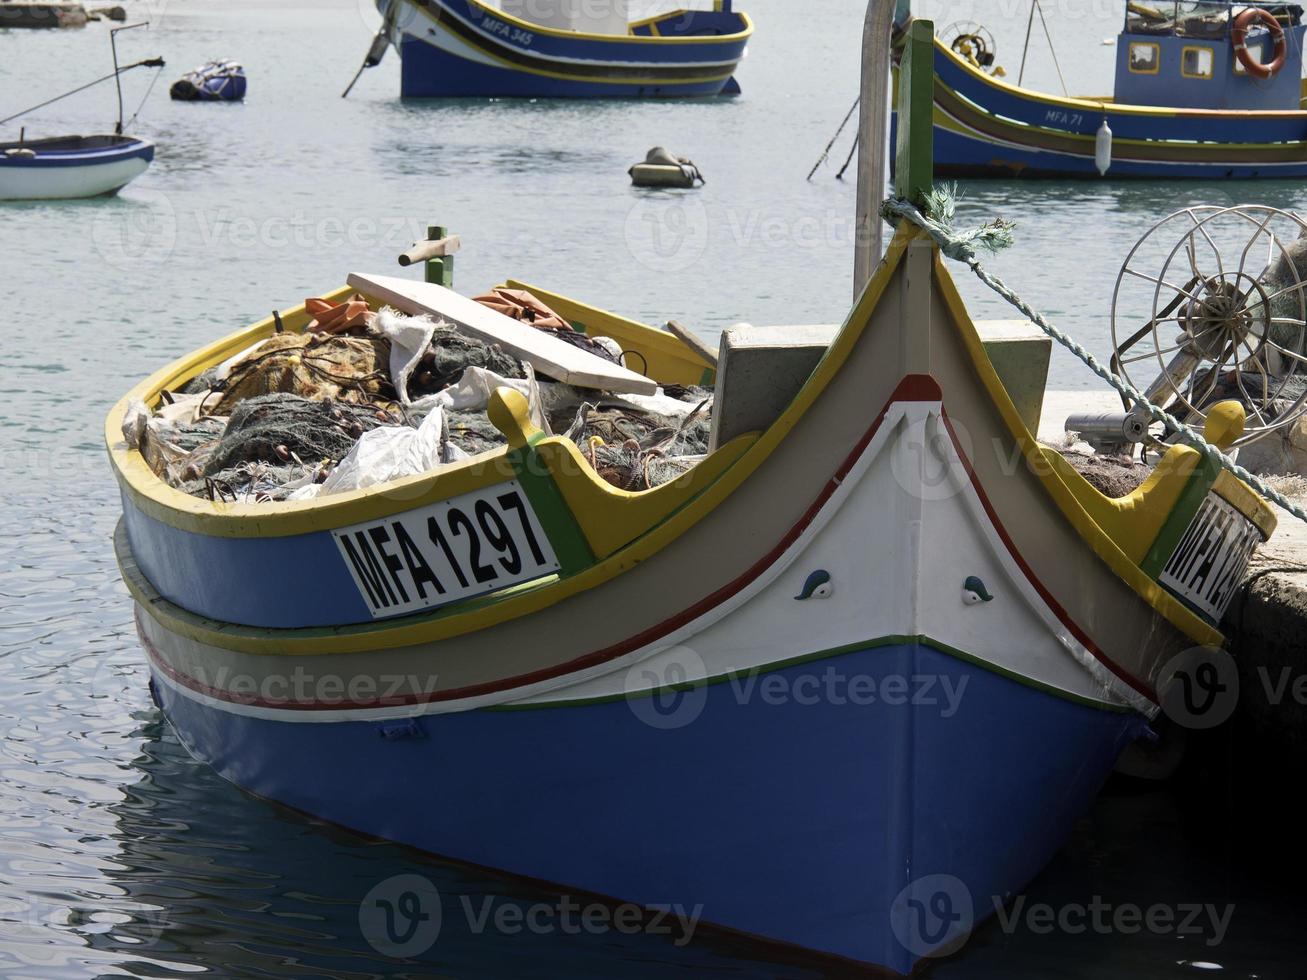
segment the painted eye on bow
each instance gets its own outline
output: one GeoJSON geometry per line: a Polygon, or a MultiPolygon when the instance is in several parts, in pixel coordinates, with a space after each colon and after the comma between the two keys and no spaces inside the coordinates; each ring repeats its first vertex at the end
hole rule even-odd
{"type": "Polygon", "coordinates": [[[796,601],[802,601],[814,598],[826,598],[833,594],[833,584],[830,574],[826,570],[818,569],[809,575],[799,595],[795,596],[796,601]]]}
{"type": "Polygon", "coordinates": [[[993,597],[987,590],[982,580],[977,576],[969,576],[964,582],[962,590],[962,598],[965,604],[972,605],[992,601],[993,597]]]}

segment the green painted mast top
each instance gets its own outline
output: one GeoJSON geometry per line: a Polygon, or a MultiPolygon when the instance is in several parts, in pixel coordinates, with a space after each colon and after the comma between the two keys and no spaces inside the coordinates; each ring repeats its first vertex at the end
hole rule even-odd
{"type": "Polygon", "coordinates": [[[933,186],[934,111],[934,26],[932,21],[913,20],[908,31],[899,65],[897,146],[895,152],[895,196],[922,209],[933,186]]]}

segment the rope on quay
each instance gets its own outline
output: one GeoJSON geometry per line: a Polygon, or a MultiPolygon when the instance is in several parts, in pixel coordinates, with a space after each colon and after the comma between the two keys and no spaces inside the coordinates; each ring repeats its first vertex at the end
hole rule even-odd
{"type": "Polygon", "coordinates": [[[1163,424],[1207,458],[1301,521],[1307,523],[1307,512],[1258,477],[1239,465],[1195,430],[1147,399],[1134,386],[1105,367],[1084,347],[1049,321],[1003,282],[983,267],[977,255],[978,250],[996,252],[1013,244],[1012,224],[1001,219],[974,229],[959,232],[952,227],[956,204],[955,191],[949,188],[936,188],[927,196],[925,212],[906,200],[888,199],[882,204],[881,215],[890,225],[904,219],[924,230],[936,243],[944,255],[968,266],[977,278],[1079,359],[1099,377],[1130,402],[1146,411],[1152,420],[1163,424]]]}

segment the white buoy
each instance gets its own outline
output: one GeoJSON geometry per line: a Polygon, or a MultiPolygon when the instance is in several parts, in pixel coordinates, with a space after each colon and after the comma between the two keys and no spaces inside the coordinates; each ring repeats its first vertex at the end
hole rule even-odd
{"type": "Polygon", "coordinates": [[[1113,133],[1105,117],[1096,135],[1095,148],[1095,160],[1100,176],[1105,176],[1112,164],[1112,145],[1113,133]]]}

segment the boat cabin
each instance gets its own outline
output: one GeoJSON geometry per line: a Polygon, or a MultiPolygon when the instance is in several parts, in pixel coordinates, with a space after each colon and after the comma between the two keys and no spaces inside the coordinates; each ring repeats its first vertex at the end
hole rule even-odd
{"type": "Polygon", "coordinates": [[[1302,22],[1303,6],[1275,2],[1258,8],[1222,0],[1199,0],[1135,2],[1126,3],[1125,26],[1118,43],[1115,95],[1116,103],[1177,108],[1295,110],[1300,108],[1304,27],[1302,22]],[[1241,34],[1246,48],[1243,59],[1237,46],[1241,34]],[[1257,66],[1274,67],[1268,78],[1257,66]]]}

